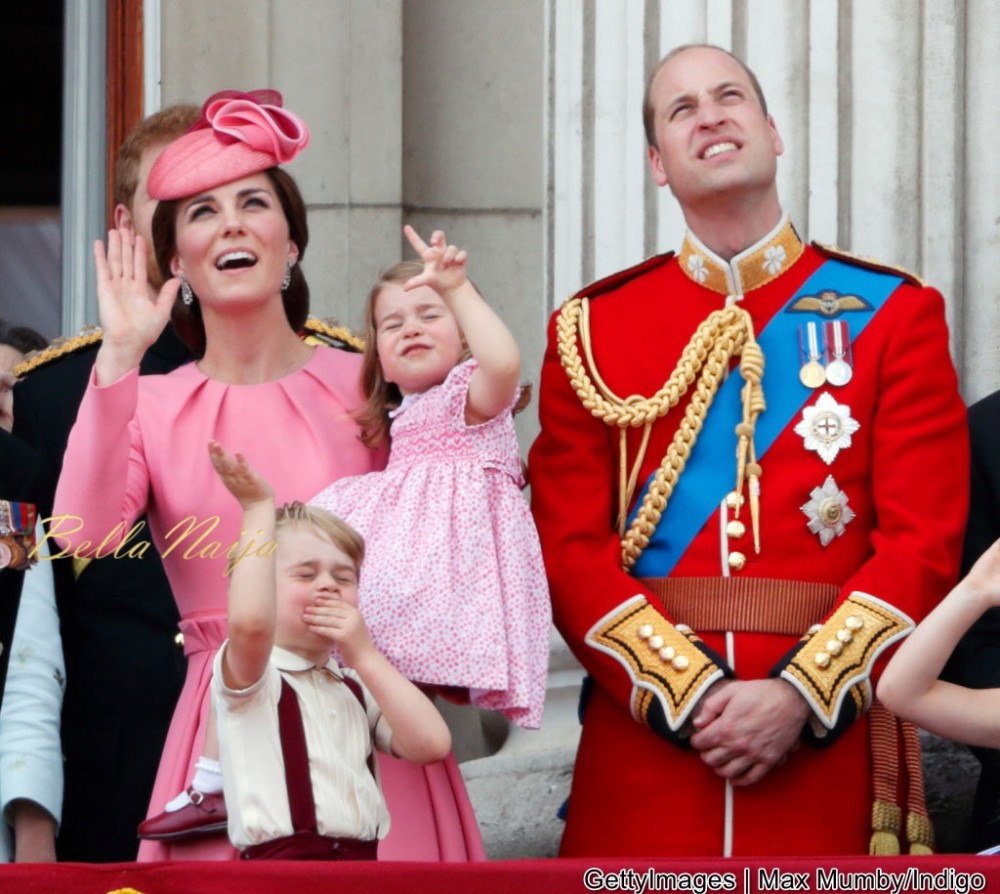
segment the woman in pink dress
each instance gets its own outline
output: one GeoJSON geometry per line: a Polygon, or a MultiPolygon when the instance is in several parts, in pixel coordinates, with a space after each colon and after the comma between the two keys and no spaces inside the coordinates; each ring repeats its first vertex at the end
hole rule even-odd
{"type": "MultiPolygon", "coordinates": [[[[188,673],[164,750],[149,809],[154,815],[189,784],[205,742],[212,657],[224,637],[228,561],[253,561],[253,553],[235,552],[241,521],[208,459],[206,445],[215,439],[239,449],[273,484],[279,502],[309,496],[331,479],[380,468],[385,456],[362,445],[353,413],[361,402],[359,355],[305,344],[298,335],[308,313],[308,288],[299,265],[308,241],[304,203],[293,180],[277,165],[289,162],[309,143],[306,123],[282,107],[280,94],[270,91],[240,94],[229,91],[209,97],[195,126],[161,153],[149,175],[149,193],[160,201],[152,222],[157,259],[167,281],[155,303],[146,297],[146,246],[125,231],[110,231],[107,246],[95,244],[100,314],[104,335],[91,380],[67,448],[54,511],[80,520],[62,525],[62,541],[82,557],[103,541],[105,553],[124,537],[118,555],[141,555],[140,535],[126,536],[135,518],[147,510],[153,544],[161,554],[181,614],[188,673]],[[197,360],[165,376],[137,376],[139,360],[171,318],[197,360]]],[[[394,797],[404,802],[386,848],[412,860],[480,857],[482,846],[464,787],[454,768],[432,765],[426,775],[402,778],[403,792],[385,791],[391,810],[394,797]]],[[[180,840],[142,842],[139,859],[224,859],[236,856],[224,834],[180,840]]]]}
{"type": "Polygon", "coordinates": [[[514,723],[530,729],[540,726],[545,692],[551,619],[549,595],[537,534],[521,489],[524,483],[512,412],[519,399],[520,355],[511,333],[466,277],[467,256],[436,231],[429,246],[408,226],[405,232],[423,260],[399,263],[383,276],[370,294],[363,384],[369,401],[361,417],[366,442],[381,445],[391,437],[390,459],[385,471],[338,480],[311,501],[343,517],[365,537],[368,559],[360,581],[360,604],[376,645],[405,676],[460,701],[501,712],[514,723]]]}

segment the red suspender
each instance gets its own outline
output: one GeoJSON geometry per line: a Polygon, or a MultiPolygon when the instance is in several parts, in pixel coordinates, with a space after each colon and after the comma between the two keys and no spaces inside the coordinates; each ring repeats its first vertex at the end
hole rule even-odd
{"type": "MultiPolygon", "coordinates": [[[[315,804],[309,770],[309,762],[301,711],[296,694],[286,679],[282,676],[282,690],[278,705],[279,730],[293,831],[317,832],[315,804]]],[[[366,706],[363,691],[357,681],[345,675],[341,678],[360,704],[367,718],[366,706]]],[[[372,749],[368,755],[367,765],[370,772],[375,776],[374,754],[372,749]]]]}

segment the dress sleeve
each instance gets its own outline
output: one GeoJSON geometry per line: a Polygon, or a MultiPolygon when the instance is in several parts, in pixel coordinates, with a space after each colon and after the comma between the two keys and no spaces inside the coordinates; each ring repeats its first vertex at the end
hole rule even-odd
{"type": "Polygon", "coordinates": [[[132,370],[116,382],[105,386],[96,385],[93,371],[68,442],[56,491],[50,536],[71,552],[77,548],[83,558],[92,557],[94,551],[103,544],[102,555],[122,540],[135,520],[146,509],[149,481],[140,428],[136,417],[139,394],[139,370],[132,370]]]}
{"type": "MultiPolygon", "coordinates": [[[[452,369],[441,387],[446,390],[449,413],[456,423],[464,427],[467,426],[465,415],[470,383],[473,374],[478,367],[478,363],[475,359],[470,357],[452,369]]],[[[521,398],[523,386],[519,385],[514,391],[506,408],[491,419],[482,423],[478,423],[476,427],[490,424],[493,420],[501,417],[504,413],[511,414],[521,398]]]]}
{"type": "Polygon", "coordinates": [[[682,745],[686,739],[685,727],[698,700],[716,680],[733,674],[719,655],[714,654],[689,628],[671,623],[653,596],[621,567],[621,544],[615,528],[614,448],[612,430],[588,411],[570,384],[557,350],[557,314],[552,321],[539,391],[540,433],[529,453],[532,506],[550,586],[555,624],[576,656],[603,691],[620,703],[635,719],[663,737],[682,745]]]}
{"type": "Polygon", "coordinates": [[[12,824],[11,803],[19,799],[31,801],[42,807],[59,823],[63,794],[63,772],[60,736],[60,719],[65,673],[51,566],[46,543],[41,544],[38,563],[26,572],[12,644],[9,667],[0,716],[0,807],[7,822],[12,824]]]}

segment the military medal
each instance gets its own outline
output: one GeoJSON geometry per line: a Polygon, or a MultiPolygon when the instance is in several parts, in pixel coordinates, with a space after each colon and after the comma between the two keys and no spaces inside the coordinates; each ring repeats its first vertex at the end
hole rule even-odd
{"type": "Polygon", "coordinates": [[[831,357],[827,363],[825,375],[828,383],[834,386],[844,386],[852,379],[853,369],[849,361],[850,343],[848,326],[846,321],[832,321],[825,324],[826,345],[831,357]]]}
{"type": "Polygon", "coordinates": [[[34,558],[29,559],[29,551],[34,547],[34,531],[36,515],[36,507],[32,504],[0,500],[0,568],[9,567],[16,569],[24,569],[34,562],[34,558]]]}
{"type": "Polygon", "coordinates": [[[822,486],[814,488],[811,492],[809,501],[801,507],[801,511],[808,517],[807,527],[813,533],[818,535],[821,544],[824,548],[835,538],[843,535],[847,523],[854,519],[856,514],[848,505],[848,498],[836,483],[832,475],[828,475],[822,486]]]}
{"type": "Polygon", "coordinates": [[[799,327],[800,345],[800,356],[803,361],[799,376],[800,380],[807,388],[814,389],[825,383],[826,379],[826,374],[820,359],[822,355],[819,345],[819,336],[817,324],[813,322],[807,322],[805,329],[805,336],[803,340],[803,328],[799,327]]]}
{"type": "Polygon", "coordinates": [[[804,445],[807,450],[815,450],[827,465],[831,464],[840,450],[851,446],[851,436],[860,428],[860,424],[850,416],[850,407],[844,404],[840,404],[827,392],[823,392],[813,406],[805,407],[802,412],[802,419],[795,427],[794,431],[804,439],[804,445]]]}

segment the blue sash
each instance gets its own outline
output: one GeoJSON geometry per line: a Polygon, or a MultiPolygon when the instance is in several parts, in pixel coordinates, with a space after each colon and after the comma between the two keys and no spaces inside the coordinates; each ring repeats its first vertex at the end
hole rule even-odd
{"type": "MultiPolygon", "coordinates": [[[[648,545],[630,572],[637,577],[667,577],[735,483],[736,473],[735,451],[737,440],[735,428],[742,418],[742,378],[735,369],[720,387],[663,516],[648,545]]],[[[799,381],[798,326],[806,319],[830,319],[817,313],[807,315],[789,312],[798,299],[827,290],[864,297],[871,309],[850,311],[852,341],[857,337],[902,281],[901,277],[828,259],[805,283],[756,338],[766,358],[763,383],[767,407],[757,421],[754,442],[759,460],[814,392],[799,381]]],[[[631,524],[653,479],[651,474],[627,519],[631,524]]]]}

